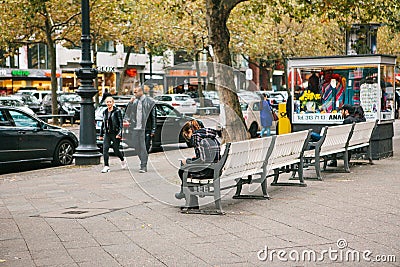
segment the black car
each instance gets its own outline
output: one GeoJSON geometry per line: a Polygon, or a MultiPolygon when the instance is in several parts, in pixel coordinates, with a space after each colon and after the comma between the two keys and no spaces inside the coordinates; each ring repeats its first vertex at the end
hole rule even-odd
{"type": "Polygon", "coordinates": [[[78,140],[74,133],[66,129],[50,125],[35,117],[35,115],[26,113],[22,109],[15,107],[8,107],[2,106],[0,110],[0,166],[6,163],[12,163],[30,161],[51,161],[56,165],[67,165],[72,163],[75,150],[78,145],[78,140]]]}
{"type": "MultiPolygon", "coordinates": [[[[72,93],[59,93],[57,94],[57,98],[58,108],[59,114],[63,114],[74,115],[74,120],[79,120],[80,118],[80,106],[81,98],[79,95],[72,93]]],[[[44,111],[45,114],[52,114],[52,95],[50,94],[45,96],[42,103],[42,107],[44,111]]]]}
{"type": "MultiPolygon", "coordinates": [[[[190,143],[185,140],[182,135],[181,130],[184,124],[188,121],[195,118],[179,113],[178,111],[168,104],[156,102],[157,124],[155,136],[152,139],[150,151],[155,151],[161,148],[162,145],[178,143],[186,143],[190,148],[190,143]]],[[[121,143],[122,148],[128,148],[133,147],[132,133],[133,129],[131,129],[128,121],[124,119],[123,128],[124,126],[123,135],[123,140],[121,143]]],[[[97,144],[101,149],[103,141],[99,139],[100,130],[103,117],[103,112],[106,108],[106,104],[101,104],[96,110],[95,114],[96,124],[97,144]]],[[[124,117],[126,108],[129,101],[121,101],[115,100],[115,105],[121,109],[124,117]]],[[[201,125],[204,123],[198,120],[201,125]]]]}

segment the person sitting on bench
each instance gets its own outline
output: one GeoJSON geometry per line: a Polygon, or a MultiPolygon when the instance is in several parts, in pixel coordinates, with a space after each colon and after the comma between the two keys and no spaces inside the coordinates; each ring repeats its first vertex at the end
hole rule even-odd
{"type": "MultiPolygon", "coordinates": [[[[181,160],[181,165],[192,164],[217,163],[220,159],[220,143],[217,138],[218,134],[216,130],[209,128],[204,128],[195,120],[190,120],[184,124],[182,131],[184,138],[194,147],[195,155],[194,157],[181,160]]],[[[198,179],[208,179],[213,177],[213,170],[209,168],[205,168],[197,172],[189,172],[188,177],[198,179]]],[[[182,184],[180,192],[175,194],[176,199],[181,199],[185,197],[182,184]]],[[[183,179],[183,174],[184,172],[181,168],[178,173],[181,180],[183,179]]]]}

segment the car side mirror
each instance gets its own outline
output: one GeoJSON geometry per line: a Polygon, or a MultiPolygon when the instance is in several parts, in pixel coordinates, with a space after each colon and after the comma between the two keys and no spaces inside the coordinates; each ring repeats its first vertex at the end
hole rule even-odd
{"type": "Polygon", "coordinates": [[[40,131],[44,129],[44,124],[42,122],[38,121],[36,127],[36,131],[40,131]]]}

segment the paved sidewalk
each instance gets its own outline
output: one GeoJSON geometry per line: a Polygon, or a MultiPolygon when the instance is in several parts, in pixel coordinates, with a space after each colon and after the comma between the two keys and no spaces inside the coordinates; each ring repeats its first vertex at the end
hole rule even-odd
{"type": "Polygon", "coordinates": [[[400,140],[396,136],[394,140],[395,154],[392,158],[375,161],[375,165],[358,165],[351,167],[351,173],[325,173],[323,182],[307,181],[308,187],[268,187],[272,200],[234,200],[227,195],[222,202],[226,216],[212,216],[180,214],[178,207],[184,202],[174,199],[173,195],[178,189],[179,180],[176,173],[177,159],[193,153],[190,149],[174,150],[150,155],[149,173],[138,174],[138,159],[133,156],[128,158],[130,170],[120,170],[117,158],[111,158],[111,173],[100,174],[101,166],[72,166],[46,169],[14,174],[0,175],[0,266],[206,266],[400,266],[400,190],[399,186],[400,140]],[[374,262],[363,259],[363,253],[367,259],[376,259],[380,255],[381,259],[393,262],[374,262]],[[307,260],[308,254],[316,260],[307,260]],[[395,263],[390,255],[397,257],[395,263]],[[359,254],[360,260],[353,260],[359,254]]]}

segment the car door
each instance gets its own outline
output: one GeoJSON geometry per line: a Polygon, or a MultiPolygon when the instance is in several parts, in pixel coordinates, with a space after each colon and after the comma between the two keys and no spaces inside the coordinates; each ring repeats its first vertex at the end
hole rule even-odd
{"type": "Polygon", "coordinates": [[[169,105],[161,104],[156,105],[157,111],[157,124],[156,137],[155,142],[161,142],[161,144],[165,144],[178,143],[179,141],[179,137],[181,129],[180,122],[181,117],[179,113],[169,105]]]}
{"type": "Polygon", "coordinates": [[[9,118],[7,111],[3,108],[0,112],[0,162],[9,162],[18,160],[20,156],[18,150],[19,136],[18,129],[14,126],[9,118]]]}
{"type": "Polygon", "coordinates": [[[20,111],[14,110],[9,110],[9,114],[14,123],[15,126],[18,130],[19,148],[18,148],[20,160],[26,160],[52,157],[52,151],[55,149],[51,149],[55,146],[53,136],[50,132],[41,128],[39,121],[28,115],[20,111]]]}

